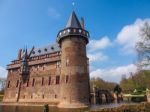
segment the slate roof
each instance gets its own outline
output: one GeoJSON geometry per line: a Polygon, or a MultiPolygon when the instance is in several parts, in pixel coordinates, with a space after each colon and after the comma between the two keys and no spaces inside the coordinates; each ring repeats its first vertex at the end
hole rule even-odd
{"type": "MultiPolygon", "coordinates": [[[[33,48],[35,49],[33,50],[30,57],[38,56],[47,54],[55,52],[59,52],[60,50],[60,48],[58,44],[56,43],[51,45],[49,43],[49,45],[37,48],[33,48]]],[[[28,51],[28,55],[30,53],[31,49],[29,49],[28,51]]],[[[24,53],[22,51],[22,57],[24,53]]]]}
{"type": "Polygon", "coordinates": [[[31,56],[31,57],[41,55],[47,54],[60,51],[60,48],[58,44],[52,44],[54,45],[50,45],[44,46],[40,48],[35,48],[32,53],[31,56]]]}
{"type": "Polygon", "coordinates": [[[66,28],[72,27],[70,28],[82,28],[80,23],[74,11],[73,11],[70,16],[66,26],[66,28]]]}

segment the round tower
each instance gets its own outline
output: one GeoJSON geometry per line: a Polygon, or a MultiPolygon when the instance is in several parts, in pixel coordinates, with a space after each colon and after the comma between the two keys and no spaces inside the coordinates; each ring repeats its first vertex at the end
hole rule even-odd
{"type": "Polygon", "coordinates": [[[60,99],[60,103],[58,106],[58,107],[67,108],[73,108],[88,107],[90,104],[90,93],[89,74],[88,59],[86,53],[86,45],[88,42],[89,36],[89,32],[84,29],[84,24],[81,25],[74,11],[71,14],[71,15],[66,26],[66,28],[60,31],[57,36],[57,41],[59,44],[61,48],[61,82],[60,99]]]}

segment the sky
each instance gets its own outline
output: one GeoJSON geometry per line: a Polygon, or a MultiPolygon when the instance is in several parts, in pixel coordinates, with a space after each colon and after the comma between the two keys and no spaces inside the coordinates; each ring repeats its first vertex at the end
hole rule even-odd
{"type": "Polygon", "coordinates": [[[123,74],[124,75],[129,76],[131,72],[135,74],[136,70],[137,54],[135,50],[135,43],[140,39],[139,31],[145,22],[150,22],[150,0],[43,0],[0,0],[0,64],[0,77],[7,77],[6,65],[10,63],[14,59],[16,59],[19,48],[24,48],[24,46],[28,46],[29,49],[33,46],[38,47],[54,43],[56,42],[56,37],[58,32],[65,27],[66,24],[71,12],[74,10],[79,18],[84,17],[85,21],[85,27],[90,33],[90,41],[87,47],[87,54],[90,60],[90,77],[99,77],[107,81],[119,82],[123,74]],[[72,5],[73,1],[75,3],[74,8],[72,5]]]}

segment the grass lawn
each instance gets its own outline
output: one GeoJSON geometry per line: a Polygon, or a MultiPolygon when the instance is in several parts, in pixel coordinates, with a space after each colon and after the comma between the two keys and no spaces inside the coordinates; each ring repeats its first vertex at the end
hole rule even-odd
{"type": "Polygon", "coordinates": [[[4,95],[2,94],[0,94],[0,103],[2,100],[4,95]]]}

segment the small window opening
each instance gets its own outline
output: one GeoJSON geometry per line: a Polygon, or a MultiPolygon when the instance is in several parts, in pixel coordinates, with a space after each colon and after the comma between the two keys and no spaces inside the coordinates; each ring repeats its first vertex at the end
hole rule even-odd
{"type": "Polygon", "coordinates": [[[70,76],[66,75],[66,79],[65,82],[68,83],[69,79],[69,77],[70,76]]]}
{"type": "Polygon", "coordinates": [[[49,80],[48,85],[51,85],[51,77],[49,77],[49,80]]]}
{"type": "Polygon", "coordinates": [[[32,86],[32,88],[35,84],[35,79],[33,77],[32,86]]]}
{"type": "Polygon", "coordinates": [[[17,80],[16,88],[17,87],[19,86],[19,80],[17,80]]]}
{"type": "Polygon", "coordinates": [[[60,76],[56,76],[56,84],[60,84],[60,76]]]}
{"type": "Polygon", "coordinates": [[[55,98],[57,98],[57,95],[55,93],[55,98]]]}
{"type": "Polygon", "coordinates": [[[29,78],[27,81],[27,87],[29,87],[29,78]]]}
{"type": "Polygon", "coordinates": [[[66,59],[66,66],[70,65],[69,64],[69,59],[66,59]]]}
{"type": "Polygon", "coordinates": [[[10,86],[10,81],[8,81],[7,88],[11,87],[10,86]]]}
{"type": "Polygon", "coordinates": [[[42,76],[42,87],[44,84],[44,78],[42,76]]]}

